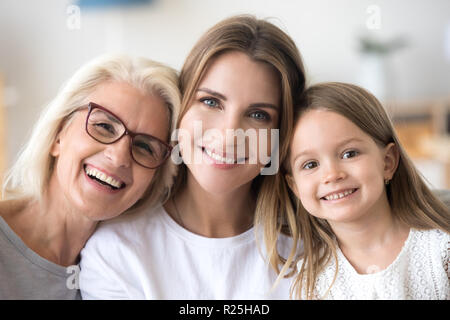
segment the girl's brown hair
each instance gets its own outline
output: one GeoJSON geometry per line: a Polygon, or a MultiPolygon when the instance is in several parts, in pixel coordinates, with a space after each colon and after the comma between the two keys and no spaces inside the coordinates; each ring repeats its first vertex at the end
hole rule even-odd
{"type": "MultiPolygon", "coordinates": [[[[221,21],[206,32],[193,47],[186,60],[180,74],[180,87],[182,95],[181,109],[177,124],[178,129],[181,120],[189,108],[199,84],[212,61],[220,55],[226,52],[233,51],[243,52],[255,61],[265,63],[273,67],[280,79],[281,97],[281,105],[279,129],[280,145],[279,150],[280,162],[287,155],[288,147],[288,138],[291,134],[293,126],[293,106],[298,104],[298,93],[303,92],[305,85],[304,68],[300,54],[294,42],[287,34],[270,22],[247,15],[239,15],[221,21]]],[[[292,209],[289,214],[282,213],[282,217],[279,216],[282,207],[281,203],[285,202],[288,196],[286,187],[279,174],[269,176],[259,176],[253,180],[252,189],[257,195],[257,203],[255,215],[255,225],[264,224],[264,238],[271,265],[279,272],[278,266],[286,261],[277,253],[276,242],[284,220],[289,225],[288,230],[294,228],[287,233],[298,234],[296,227],[295,213],[292,209]],[[281,194],[285,198],[279,198],[281,194]]],[[[182,163],[173,190],[173,195],[185,184],[186,176],[186,166],[182,163]]],[[[291,253],[296,252],[296,247],[291,249],[291,253]]],[[[292,261],[293,253],[288,260],[292,261]]]]}
{"type": "MultiPolygon", "coordinates": [[[[311,110],[321,109],[338,113],[351,121],[372,138],[379,146],[385,146],[390,143],[395,143],[399,153],[399,163],[396,171],[386,189],[388,199],[394,218],[412,228],[425,230],[430,229],[440,229],[446,232],[450,232],[450,214],[448,209],[430,190],[401,145],[396,134],[391,121],[380,102],[371,94],[358,86],[342,83],[331,82],[314,85],[306,90],[299,106],[295,112],[295,122],[297,122],[303,114],[311,110]]],[[[333,257],[336,263],[335,279],[338,271],[337,266],[336,241],[333,231],[327,221],[310,215],[303,207],[298,199],[291,193],[291,200],[296,203],[300,232],[304,247],[303,263],[291,289],[291,294],[298,298],[305,297],[309,299],[317,298],[314,292],[315,283],[319,274],[333,257]]],[[[285,162],[286,173],[291,174],[291,169],[289,163],[285,162]]]]}

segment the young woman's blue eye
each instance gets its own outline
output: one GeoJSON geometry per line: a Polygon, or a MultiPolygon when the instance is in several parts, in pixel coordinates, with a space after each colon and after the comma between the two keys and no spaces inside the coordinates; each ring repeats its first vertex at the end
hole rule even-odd
{"type": "Polygon", "coordinates": [[[213,108],[215,108],[219,106],[219,104],[217,100],[215,99],[208,98],[204,98],[204,99],[199,100],[208,107],[213,108]]]}
{"type": "Polygon", "coordinates": [[[302,166],[302,169],[309,170],[313,169],[318,166],[318,163],[315,161],[310,161],[306,163],[302,166]]]}
{"type": "Polygon", "coordinates": [[[255,111],[250,114],[250,117],[256,120],[261,121],[270,121],[271,118],[269,114],[265,112],[261,111],[255,111]]]}
{"type": "Polygon", "coordinates": [[[359,153],[355,150],[349,150],[351,151],[347,151],[343,154],[342,158],[345,159],[352,158],[358,155],[359,153]]]}

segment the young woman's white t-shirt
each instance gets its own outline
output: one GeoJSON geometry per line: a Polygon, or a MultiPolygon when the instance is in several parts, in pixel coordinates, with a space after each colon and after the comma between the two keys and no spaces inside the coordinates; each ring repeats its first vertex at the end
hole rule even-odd
{"type": "MultiPolygon", "coordinates": [[[[102,223],[81,252],[81,263],[80,286],[83,299],[288,299],[292,278],[283,278],[275,288],[271,290],[277,276],[264,257],[264,242],[259,240],[261,251],[257,245],[255,233],[253,228],[237,236],[226,238],[208,238],[192,233],[178,225],[167,213],[162,206],[158,206],[154,208],[136,213],[126,214],[118,218],[102,223]]],[[[279,241],[280,251],[287,253],[291,244],[290,238],[282,236],[279,241]]]]}

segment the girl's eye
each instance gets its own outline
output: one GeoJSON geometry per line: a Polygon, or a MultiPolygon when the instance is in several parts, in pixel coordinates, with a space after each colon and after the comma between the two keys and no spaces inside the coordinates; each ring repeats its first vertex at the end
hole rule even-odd
{"type": "Polygon", "coordinates": [[[306,163],[302,166],[302,169],[309,170],[310,170],[318,166],[318,163],[315,161],[310,161],[306,163]]]}
{"type": "Polygon", "coordinates": [[[271,119],[270,115],[268,113],[261,111],[257,111],[250,114],[251,119],[252,118],[259,121],[270,121],[271,119]]]}
{"type": "Polygon", "coordinates": [[[343,154],[342,158],[345,159],[352,158],[358,155],[359,154],[358,152],[354,150],[349,150],[351,151],[347,151],[343,154]]]}
{"type": "Polygon", "coordinates": [[[215,99],[208,98],[204,98],[204,99],[199,100],[208,107],[213,108],[215,108],[219,106],[219,102],[215,99]]]}

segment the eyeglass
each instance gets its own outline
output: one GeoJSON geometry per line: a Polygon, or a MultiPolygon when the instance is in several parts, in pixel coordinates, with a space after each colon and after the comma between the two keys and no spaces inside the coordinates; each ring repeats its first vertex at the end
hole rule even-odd
{"type": "Polygon", "coordinates": [[[107,109],[90,101],[88,105],[88,111],[85,128],[88,135],[98,142],[105,144],[111,144],[116,142],[126,135],[129,135],[131,139],[130,149],[130,153],[135,162],[146,168],[154,169],[162,165],[169,156],[172,150],[172,146],[151,135],[139,133],[135,133],[127,129],[122,120],[107,109]]]}

